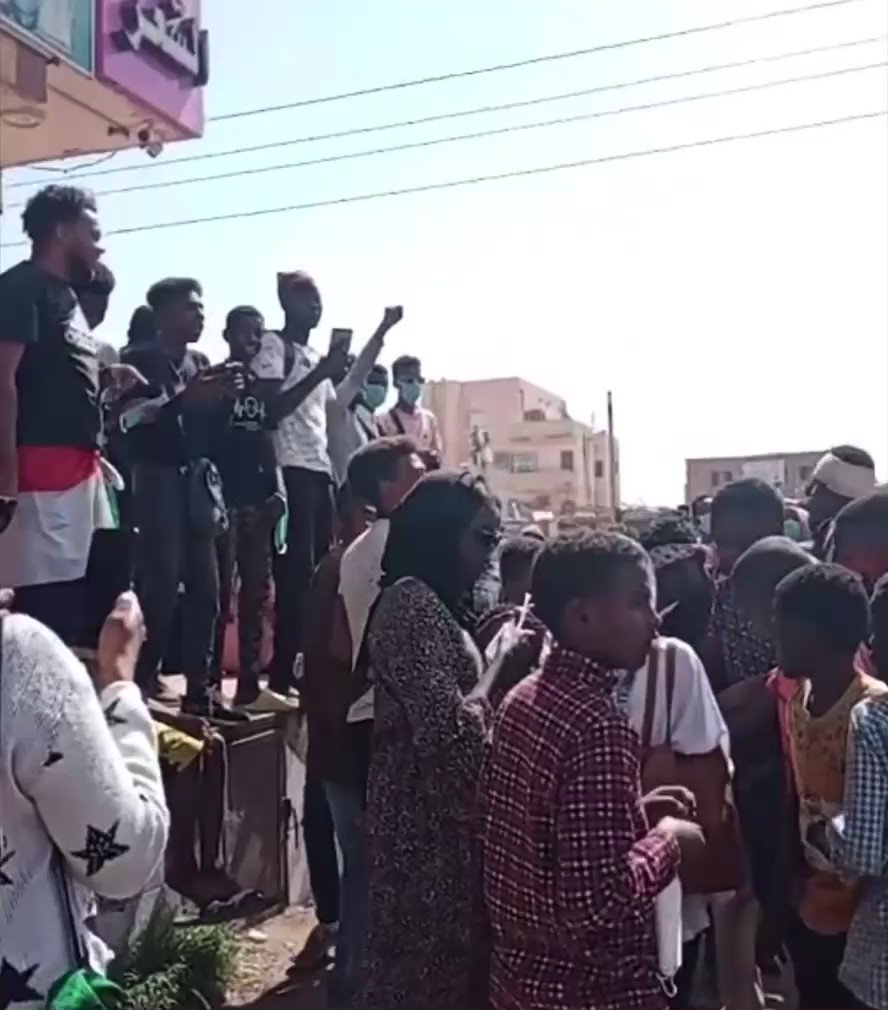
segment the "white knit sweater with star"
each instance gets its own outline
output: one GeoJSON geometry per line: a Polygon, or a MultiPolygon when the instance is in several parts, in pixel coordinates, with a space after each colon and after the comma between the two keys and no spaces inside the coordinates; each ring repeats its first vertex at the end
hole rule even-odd
{"type": "Polygon", "coordinates": [[[87,950],[93,968],[103,971],[110,953],[84,924],[94,911],[94,895],[123,900],[138,893],[152,876],[164,854],[169,824],[151,719],[137,688],[131,683],[115,683],[98,696],[84,667],[52,632],[28,617],[17,615],[3,618],[0,676],[0,1006],[24,1010],[45,1006],[47,991],[58,978],[76,965],[52,862],[53,844],[62,853],[68,872],[81,948],[87,950]]]}

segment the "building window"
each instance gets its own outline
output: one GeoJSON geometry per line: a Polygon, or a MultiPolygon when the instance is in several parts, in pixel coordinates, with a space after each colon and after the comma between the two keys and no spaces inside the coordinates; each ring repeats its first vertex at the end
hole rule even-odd
{"type": "Polygon", "coordinates": [[[600,460],[596,460],[594,464],[594,475],[595,479],[603,479],[604,475],[604,462],[600,460]]]}
{"type": "Polygon", "coordinates": [[[538,457],[536,452],[517,452],[512,455],[512,473],[523,473],[536,472],[538,469],[538,457]]]}
{"type": "Polygon", "coordinates": [[[813,466],[803,465],[800,469],[800,476],[802,484],[807,484],[810,480],[813,474],[814,470],[813,466]]]}
{"type": "Polygon", "coordinates": [[[510,471],[512,468],[512,454],[508,452],[494,452],[493,463],[494,468],[499,470],[510,471]]]}
{"type": "Polygon", "coordinates": [[[715,470],[711,472],[711,488],[718,488],[720,484],[721,473],[715,470]]]}
{"type": "Polygon", "coordinates": [[[560,456],[561,463],[560,461],[561,470],[572,472],[574,471],[574,454],[573,450],[562,450],[560,456]]]}
{"type": "Polygon", "coordinates": [[[549,509],[551,506],[551,496],[546,494],[542,494],[536,496],[533,500],[533,508],[539,510],[549,509]]]}

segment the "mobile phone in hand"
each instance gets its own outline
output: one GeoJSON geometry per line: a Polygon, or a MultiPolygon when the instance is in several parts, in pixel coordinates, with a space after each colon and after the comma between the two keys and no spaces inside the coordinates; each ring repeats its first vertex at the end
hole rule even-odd
{"type": "Polygon", "coordinates": [[[336,351],[347,354],[349,353],[353,337],[353,330],[349,328],[334,328],[331,332],[330,345],[328,354],[331,354],[336,351]]]}

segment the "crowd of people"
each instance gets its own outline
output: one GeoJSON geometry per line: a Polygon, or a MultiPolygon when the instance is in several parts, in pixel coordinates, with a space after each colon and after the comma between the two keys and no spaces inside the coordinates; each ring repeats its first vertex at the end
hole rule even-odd
{"type": "Polygon", "coordinates": [[[303,712],[309,728],[302,831],[318,923],[293,970],[333,962],[327,1001],[334,1007],[646,1008],[763,1005],[763,988],[790,980],[800,1009],[888,1004],[888,501],[865,451],[840,445],[823,455],[804,500],[788,507],[778,489],[757,479],[737,480],[687,510],[665,511],[645,527],[503,533],[500,503],[479,474],[445,469],[437,419],[421,405],[422,363],[404,355],[391,368],[397,403],[386,411],[389,375],[378,359],[403,310],[389,307],[369,341],[352,357],[350,330],[334,330],[324,354],[311,344],[323,310],[318,285],[304,272],[277,275],[283,326],[271,331],[260,309],[238,304],[225,318],[226,361],[214,365],[194,347],[205,325],[201,287],[193,278],[167,278],[151,285],[120,353],[97,339],[113,292],[93,197],[72,186],[49,186],[31,199],[23,216],[33,255],[0,275],[0,586],[4,587],[0,664],[0,1006],[35,1007],[78,965],[103,971],[109,954],[88,927],[94,896],[133,896],[157,873],[170,832],[168,804],[158,766],[151,711],[175,704],[187,715],[223,724],[266,712],[303,712]],[[223,690],[224,637],[232,617],[239,641],[234,699],[223,690]],[[163,675],[184,673],[186,696],[174,699],[163,675]],[[262,638],[271,617],[274,649],[265,663],[262,638]]]}

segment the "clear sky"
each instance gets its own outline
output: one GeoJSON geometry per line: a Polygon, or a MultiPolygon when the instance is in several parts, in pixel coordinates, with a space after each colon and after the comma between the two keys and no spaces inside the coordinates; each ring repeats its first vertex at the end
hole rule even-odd
{"type": "MultiPolygon", "coordinates": [[[[221,322],[231,305],[255,302],[276,325],[275,271],[304,267],[318,278],[327,308],[318,343],[326,345],[328,326],[351,326],[368,335],[386,304],[404,303],[406,320],[391,338],[386,358],[410,351],[422,356],[427,377],[464,379],[518,374],[565,397],[574,416],[603,423],[606,390],[613,389],[626,500],[673,504],[683,494],[684,456],[812,449],[847,440],[870,449],[888,477],[888,131],[882,119],[419,195],[107,239],[107,259],[120,280],[104,336],[121,343],[129,316],[152,281],[170,273],[198,276],[205,288],[209,324],[202,344],[212,356],[222,356],[221,322]]],[[[207,100],[208,116],[396,81],[647,36],[798,4],[799,0],[337,0],[203,0],[213,66],[207,100]]],[[[106,166],[145,165],[142,171],[83,180],[97,190],[280,163],[618,107],[883,61],[888,57],[886,42],[499,113],[166,168],[164,159],[534,97],[883,34],[888,30],[884,0],[860,0],[832,9],[504,72],[208,125],[204,139],[170,147],[152,168],[144,153],[125,153],[106,166]]],[[[888,108],[886,70],[870,70],[821,80],[561,126],[244,178],[100,198],[104,229],[320,200],[586,159],[888,108]]],[[[4,242],[20,236],[16,210],[1,223],[4,242]]],[[[5,183],[44,176],[30,169],[5,173],[5,183]]],[[[7,205],[30,191],[7,192],[7,205]]]]}

